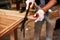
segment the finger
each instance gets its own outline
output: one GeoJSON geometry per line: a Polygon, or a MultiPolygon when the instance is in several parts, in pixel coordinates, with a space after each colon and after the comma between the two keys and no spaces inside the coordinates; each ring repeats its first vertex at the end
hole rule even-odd
{"type": "Polygon", "coordinates": [[[26,10],[27,10],[29,5],[27,1],[26,2],[26,10]]]}
{"type": "Polygon", "coordinates": [[[36,12],[34,15],[35,18],[36,14],[36,12]]]}
{"type": "Polygon", "coordinates": [[[39,19],[39,16],[35,21],[36,23],[39,19]]]}
{"type": "Polygon", "coordinates": [[[26,7],[26,11],[28,8],[28,4],[26,7]]]}

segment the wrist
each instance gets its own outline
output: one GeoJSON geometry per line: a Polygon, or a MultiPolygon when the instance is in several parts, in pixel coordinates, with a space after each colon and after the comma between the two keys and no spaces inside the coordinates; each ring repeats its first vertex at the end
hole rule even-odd
{"type": "Polygon", "coordinates": [[[43,8],[42,9],[46,14],[47,10],[48,9],[43,8]]]}

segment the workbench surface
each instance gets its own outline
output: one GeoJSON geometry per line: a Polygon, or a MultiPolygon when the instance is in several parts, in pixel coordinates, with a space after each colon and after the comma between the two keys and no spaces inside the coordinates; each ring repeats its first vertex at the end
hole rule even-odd
{"type": "MultiPolygon", "coordinates": [[[[25,13],[21,13],[23,14],[19,13],[19,11],[8,10],[0,9],[0,37],[1,37],[12,31],[19,26],[16,25],[19,25],[22,20],[24,17],[25,13]]],[[[33,17],[31,16],[29,16],[29,19],[33,19],[33,17]]]]}

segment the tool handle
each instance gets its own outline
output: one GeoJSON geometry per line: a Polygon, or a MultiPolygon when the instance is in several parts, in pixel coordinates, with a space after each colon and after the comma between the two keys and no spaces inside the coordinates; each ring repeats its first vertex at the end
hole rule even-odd
{"type": "Polygon", "coordinates": [[[33,2],[30,2],[27,10],[26,11],[25,19],[27,17],[30,7],[32,3],[33,2]]]}

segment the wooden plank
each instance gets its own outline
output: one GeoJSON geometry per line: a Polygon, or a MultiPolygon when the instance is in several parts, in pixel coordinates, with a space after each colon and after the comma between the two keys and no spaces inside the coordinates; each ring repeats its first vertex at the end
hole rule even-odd
{"type": "MultiPolygon", "coordinates": [[[[24,18],[25,17],[25,13],[27,12],[21,13],[19,13],[19,11],[8,10],[0,9],[0,14],[7,15],[8,16],[12,16],[13,18],[13,16],[21,18],[24,18]]],[[[34,19],[33,15],[28,15],[29,20],[30,19],[33,19],[34,21],[34,19]]]]}

